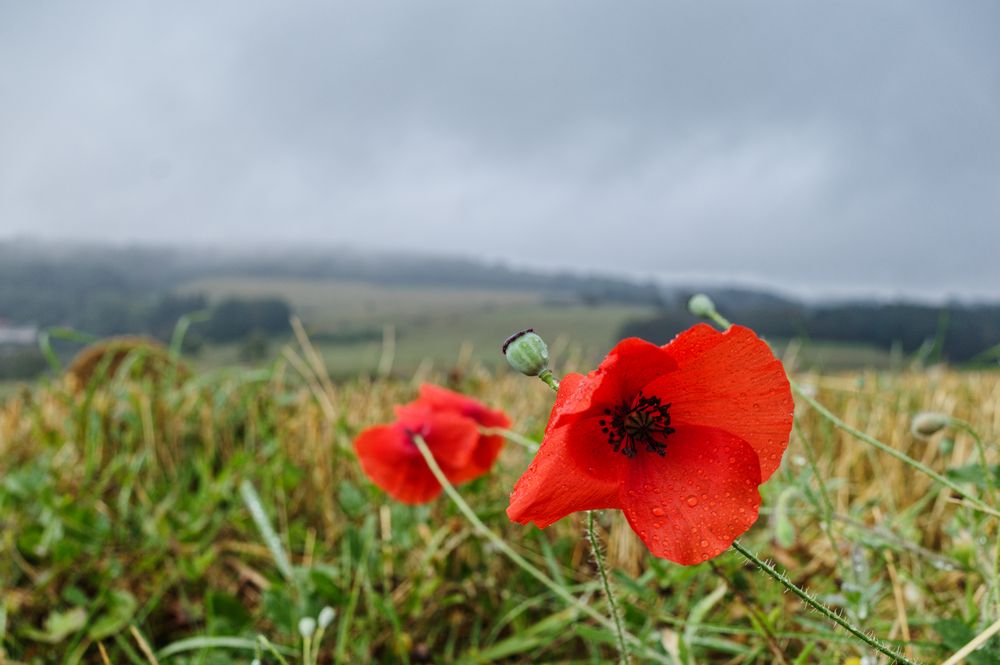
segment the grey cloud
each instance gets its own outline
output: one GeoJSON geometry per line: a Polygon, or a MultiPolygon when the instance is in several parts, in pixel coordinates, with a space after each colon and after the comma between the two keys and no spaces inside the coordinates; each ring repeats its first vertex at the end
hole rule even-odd
{"type": "Polygon", "coordinates": [[[934,296],[950,292],[1000,297],[1000,268],[992,253],[1000,244],[1000,54],[995,38],[1000,9],[992,2],[702,3],[602,3],[568,1],[539,3],[398,2],[362,3],[6,3],[0,11],[0,233],[184,242],[304,242],[423,249],[641,274],[749,278],[797,291],[893,291],[934,296]]]}

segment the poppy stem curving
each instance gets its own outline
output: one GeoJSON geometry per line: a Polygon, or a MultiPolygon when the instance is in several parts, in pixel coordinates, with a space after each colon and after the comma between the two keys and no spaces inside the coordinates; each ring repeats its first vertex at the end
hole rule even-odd
{"type": "Polygon", "coordinates": [[[873,649],[889,657],[894,662],[898,662],[907,665],[919,665],[918,663],[902,655],[880,640],[867,634],[847,621],[836,612],[819,601],[806,591],[796,585],[771,565],[761,560],[737,540],[732,543],[732,548],[738,552],[760,570],[789,590],[806,604],[828,619],[841,627],[873,649]]]}
{"type": "Polygon", "coordinates": [[[587,534],[604,592],[607,599],[611,615],[615,625],[621,665],[630,665],[630,659],[624,636],[624,631],[614,592],[608,577],[601,544],[596,535],[594,510],[587,510],[587,534]]]}
{"type": "Polygon", "coordinates": [[[983,501],[962,488],[957,484],[915,459],[898,450],[851,426],[834,414],[810,395],[790,377],[789,382],[793,391],[812,408],[838,428],[923,473],[967,500],[970,507],[996,517],[1000,517],[1000,512],[988,505],[983,501]]]}
{"type": "MultiPolygon", "coordinates": [[[[554,594],[582,612],[611,632],[616,630],[615,624],[602,614],[576,597],[563,587],[554,581],[512,549],[506,541],[488,528],[465,501],[444,474],[421,435],[413,435],[412,440],[434,476],[459,510],[479,533],[516,565],[540,582],[554,594]]],[[[647,647],[645,643],[636,636],[623,631],[622,636],[625,641],[641,650],[644,657],[665,665],[673,665],[674,661],[666,656],[647,647]]]]}

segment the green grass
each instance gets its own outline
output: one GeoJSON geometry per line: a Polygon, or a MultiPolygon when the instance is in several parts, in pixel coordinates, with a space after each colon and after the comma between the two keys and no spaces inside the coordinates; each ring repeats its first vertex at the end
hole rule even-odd
{"type": "MultiPolygon", "coordinates": [[[[226,368],[195,374],[176,385],[144,375],[105,377],[80,393],[56,380],[0,404],[0,582],[3,586],[0,645],[15,663],[100,662],[103,647],[112,663],[147,663],[146,643],[162,663],[248,663],[264,635],[291,662],[299,662],[298,620],[332,606],[337,617],[318,646],[322,662],[600,663],[614,660],[614,636],[506,558],[445,497],[419,508],[395,504],[364,478],[350,444],[359,429],[390,418],[393,405],[414,397],[413,377],[355,378],[325,386],[283,362],[260,370],[226,368]],[[278,539],[269,541],[239,489],[251,484],[278,539]]],[[[800,403],[797,430],[780,471],[765,487],[763,516],[743,541],[865,630],[906,645],[915,659],[938,662],[999,617],[999,589],[995,564],[996,520],[954,502],[952,494],[911,468],[844,434],[800,403]]],[[[840,663],[868,652],[730,552],[700,566],[684,567],[650,557],[618,512],[605,512],[598,521],[627,629],[667,662],[769,664],[781,656],[787,663],[840,663]]],[[[943,410],[969,421],[987,443],[988,464],[996,464],[1000,417],[1000,375],[936,372],[923,374],[862,373],[800,376],[835,413],[992,503],[998,480],[992,467],[982,467],[971,436],[957,430],[924,442],[908,434],[910,416],[923,409],[943,410]]],[[[511,443],[490,475],[457,489],[488,527],[559,585],[601,613],[606,611],[583,533],[583,514],[542,531],[509,523],[504,513],[510,488],[527,464],[528,452],[511,443]]],[[[553,397],[543,384],[469,362],[453,386],[509,411],[519,434],[539,438],[553,397]]],[[[996,662],[996,650],[979,652],[972,664],[996,662]]],[[[585,368],[582,352],[567,362],[585,368]]]]}

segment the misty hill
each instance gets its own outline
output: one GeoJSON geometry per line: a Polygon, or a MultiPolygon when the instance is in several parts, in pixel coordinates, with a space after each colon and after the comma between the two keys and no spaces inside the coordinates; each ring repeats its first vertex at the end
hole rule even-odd
{"type": "Polygon", "coordinates": [[[676,286],[604,275],[541,272],[464,258],[361,251],[349,248],[270,249],[254,252],[136,246],[118,247],[95,245],[44,243],[24,240],[0,242],[0,320],[44,326],[65,325],[100,334],[143,332],[163,336],[180,314],[204,307],[207,301],[195,295],[175,295],[176,287],[198,278],[226,276],[332,279],[387,286],[517,291],[539,294],[548,302],[592,305],[633,304],[649,306],[654,315],[625,325],[620,334],[665,339],[696,321],[686,310],[687,299],[695,292],[707,292],[728,316],[774,338],[805,337],[817,340],[863,342],[887,348],[895,344],[908,353],[931,344],[940,357],[965,362],[1000,344],[1000,305],[849,302],[808,304],[771,291],[733,287],[676,286]]]}

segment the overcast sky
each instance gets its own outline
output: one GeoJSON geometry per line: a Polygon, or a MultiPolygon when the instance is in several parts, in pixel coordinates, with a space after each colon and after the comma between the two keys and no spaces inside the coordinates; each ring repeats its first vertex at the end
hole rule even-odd
{"type": "Polygon", "coordinates": [[[0,236],[231,245],[311,244],[423,250],[671,278],[707,277],[773,285],[798,293],[898,293],[938,297],[947,294],[1000,298],[1000,4],[992,0],[953,2],[658,2],[508,1],[290,2],[68,2],[0,1],[0,236]]]}

